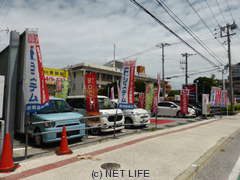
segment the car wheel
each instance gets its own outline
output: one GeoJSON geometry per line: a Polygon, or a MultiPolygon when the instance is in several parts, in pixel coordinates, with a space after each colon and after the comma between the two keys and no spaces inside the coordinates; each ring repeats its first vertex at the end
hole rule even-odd
{"type": "Polygon", "coordinates": [[[179,118],[181,118],[185,116],[179,111],[178,111],[176,116],[179,118]]]}
{"type": "Polygon", "coordinates": [[[132,122],[131,118],[125,118],[125,128],[128,129],[132,128],[132,126],[133,122],[132,122]]]}
{"type": "MultiPolygon", "coordinates": [[[[42,135],[34,135],[34,141],[36,146],[41,146],[43,143],[42,135]]],[[[36,133],[41,133],[41,131],[38,127],[34,132],[34,133],[38,134],[36,133]]]]}

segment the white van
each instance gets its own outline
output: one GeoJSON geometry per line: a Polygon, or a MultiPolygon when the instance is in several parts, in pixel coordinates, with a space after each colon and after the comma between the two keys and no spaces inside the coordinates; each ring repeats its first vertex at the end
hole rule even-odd
{"type": "MultiPolygon", "coordinates": [[[[150,114],[147,110],[140,108],[139,108],[135,105],[134,109],[127,109],[123,110],[123,113],[125,117],[125,128],[130,128],[134,126],[136,127],[138,126],[145,127],[149,125],[150,123],[150,114]]],[[[116,108],[118,105],[118,99],[113,99],[111,100],[114,104],[116,108]]]]}
{"type": "MultiPolygon", "coordinates": [[[[124,117],[123,113],[121,109],[116,109],[113,104],[108,97],[104,96],[98,96],[99,110],[102,116],[103,115],[105,116],[101,117],[100,118],[100,123],[101,123],[98,129],[99,130],[102,132],[109,132],[114,130],[114,123],[116,117],[116,126],[115,130],[118,131],[124,128],[124,117]],[[117,114],[117,119],[116,116],[116,112],[117,114]]],[[[86,116],[86,98],[84,95],[80,95],[78,96],[69,96],[66,100],[75,110],[80,112],[81,113],[86,116]]],[[[94,133],[97,134],[97,132],[94,133]]]]}

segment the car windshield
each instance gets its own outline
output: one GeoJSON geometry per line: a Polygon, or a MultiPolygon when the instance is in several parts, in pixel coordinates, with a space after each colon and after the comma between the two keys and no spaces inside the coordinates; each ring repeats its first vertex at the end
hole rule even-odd
{"type": "Polygon", "coordinates": [[[99,105],[99,109],[114,109],[114,104],[107,98],[99,98],[98,101],[99,105]]]}
{"type": "Polygon", "coordinates": [[[45,107],[38,112],[38,114],[42,114],[57,113],[66,112],[70,112],[72,111],[71,108],[66,101],[62,100],[50,100],[49,103],[49,105],[45,107]]]}

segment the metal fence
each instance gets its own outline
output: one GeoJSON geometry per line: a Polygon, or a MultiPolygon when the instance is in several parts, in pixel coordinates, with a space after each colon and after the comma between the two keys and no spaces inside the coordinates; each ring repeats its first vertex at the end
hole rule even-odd
{"type": "MultiPolygon", "coordinates": [[[[117,137],[117,131],[121,131],[124,127],[143,126],[147,126],[150,123],[149,120],[145,122],[133,123],[124,123],[125,117],[123,113],[118,113],[116,114],[110,114],[94,116],[87,116],[75,119],[63,119],[59,120],[43,121],[39,121],[35,122],[31,121],[31,116],[29,121],[27,123],[26,121],[25,130],[25,149],[24,158],[26,159],[28,158],[29,136],[29,129],[31,129],[32,127],[33,134],[32,132],[31,137],[39,136],[43,136],[48,134],[52,134],[54,133],[58,134],[58,138],[62,137],[61,136],[62,128],[64,126],[66,126],[67,130],[67,134],[72,134],[68,132],[75,131],[84,131],[85,136],[84,140],[86,140],[91,133],[92,135],[92,131],[91,130],[95,129],[99,129],[99,134],[97,135],[101,136],[101,130],[103,129],[108,130],[106,129],[110,128],[112,132],[112,137],[115,138],[117,137]],[[77,128],[71,129],[67,127],[74,127],[74,123],[72,123],[73,125],[69,124],[64,124],[64,123],[60,125],[62,127],[55,127],[56,124],[56,123],[60,122],[60,123],[64,121],[65,122],[77,120],[81,123],[78,124],[87,124],[92,119],[98,119],[98,123],[94,125],[88,125],[82,128],[77,128]],[[45,126],[43,125],[48,123],[53,123],[55,124],[52,128],[56,128],[56,130],[52,130],[43,132],[34,132],[33,128],[35,128],[40,125],[45,126]],[[101,118],[107,118],[109,121],[109,116],[112,119],[107,126],[106,128],[106,123],[102,123],[101,118]],[[121,120],[118,119],[118,116],[121,116],[121,120]]],[[[148,113],[135,113],[134,115],[139,117],[145,117],[141,119],[150,119],[150,114],[148,113]]],[[[128,117],[132,114],[130,112],[128,115],[124,114],[128,117]]]]}

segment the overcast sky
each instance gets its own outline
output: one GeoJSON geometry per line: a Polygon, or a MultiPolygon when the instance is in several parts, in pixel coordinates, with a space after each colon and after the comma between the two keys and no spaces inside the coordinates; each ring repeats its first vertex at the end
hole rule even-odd
{"type": "MultiPolygon", "coordinates": [[[[73,64],[84,62],[102,64],[113,59],[113,44],[116,43],[116,59],[121,58],[155,46],[156,44],[164,42],[173,44],[165,49],[165,76],[169,76],[184,73],[180,67],[181,53],[194,53],[191,49],[182,43],[165,29],[157,23],[150,17],[128,0],[25,0],[0,0],[0,26],[1,30],[8,28],[19,32],[23,32],[25,28],[37,28],[39,32],[43,61],[44,65],[53,68],[61,68],[73,64]]],[[[223,26],[227,23],[232,23],[233,18],[240,28],[240,0],[189,0],[202,18],[212,31],[220,25],[223,26]],[[211,9],[208,8],[208,3],[211,9]]],[[[227,64],[227,55],[226,51],[214,38],[185,0],[164,0],[168,6],[185,24],[189,26],[208,47],[220,58],[227,64]]],[[[138,0],[156,16],[178,34],[208,58],[217,63],[211,56],[192,40],[190,36],[168,16],[155,0],[138,0]]],[[[152,48],[152,50],[139,56],[133,57],[137,59],[137,64],[146,66],[146,73],[155,78],[157,72],[161,72],[161,48],[152,48]]],[[[189,72],[196,72],[213,68],[210,64],[198,55],[189,57],[189,72]]],[[[240,61],[239,57],[240,44],[240,29],[235,29],[236,34],[232,39],[232,55],[234,63],[240,61]]],[[[0,51],[8,44],[8,36],[5,31],[0,31],[0,51]]],[[[170,82],[174,88],[179,88],[184,81],[183,78],[171,79],[170,82]]],[[[219,42],[224,42],[226,38],[219,38],[219,42]]],[[[192,76],[189,80],[190,82],[198,76],[192,76]]],[[[206,73],[201,76],[210,76],[212,73],[206,73]]],[[[220,77],[220,72],[216,75],[220,77]]]]}

